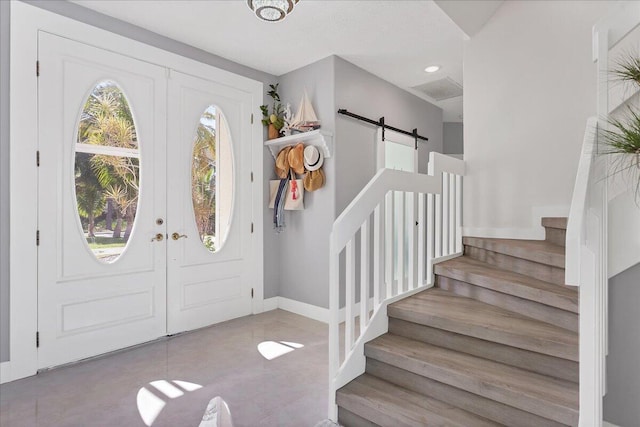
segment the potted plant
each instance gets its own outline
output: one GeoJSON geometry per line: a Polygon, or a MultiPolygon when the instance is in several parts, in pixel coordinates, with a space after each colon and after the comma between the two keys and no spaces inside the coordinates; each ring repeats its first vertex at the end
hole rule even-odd
{"type": "Polygon", "coordinates": [[[274,85],[269,85],[270,89],[267,93],[273,100],[272,110],[270,114],[268,105],[261,105],[260,108],[263,115],[262,124],[268,127],[268,139],[274,139],[279,137],[284,124],[284,110],[278,91],[279,84],[274,85]]]}
{"type": "MultiPolygon", "coordinates": [[[[612,173],[626,173],[635,188],[636,201],[640,203],[640,113],[633,108],[629,106],[626,115],[621,118],[609,118],[610,129],[602,130],[600,134],[603,145],[602,154],[615,154],[612,173]]],[[[619,81],[632,83],[640,88],[640,59],[637,55],[627,54],[616,63],[616,68],[610,72],[619,81]]]]}

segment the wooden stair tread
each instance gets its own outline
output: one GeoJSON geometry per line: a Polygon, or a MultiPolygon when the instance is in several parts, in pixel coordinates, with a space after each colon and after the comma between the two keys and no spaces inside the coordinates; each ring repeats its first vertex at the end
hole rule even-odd
{"type": "Polygon", "coordinates": [[[565,248],[545,241],[531,240],[524,240],[502,239],[491,238],[464,237],[462,244],[482,249],[551,266],[564,269],[565,267],[565,248]]]}
{"type": "Polygon", "coordinates": [[[453,332],[569,360],[578,361],[578,334],[574,332],[546,323],[488,304],[457,295],[451,292],[436,288],[432,288],[392,304],[387,307],[388,316],[453,332]]]}
{"type": "Polygon", "coordinates": [[[365,373],[337,391],[337,404],[355,414],[372,421],[382,426],[426,426],[488,427],[501,425],[477,416],[451,405],[392,384],[388,382],[365,373]]]}
{"type": "Polygon", "coordinates": [[[462,256],[435,265],[434,270],[436,274],[515,296],[576,313],[579,312],[578,292],[577,288],[554,284],[536,279],[528,276],[507,270],[503,270],[489,264],[479,261],[467,256],[462,256]]]}
{"type": "Polygon", "coordinates": [[[449,385],[564,424],[577,425],[578,417],[579,388],[577,384],[567,381],[553,378],[503,364],[391,334],[384,334],[365,345],[365,356],[449,385]]]}
{"type": "Polygon", "coordinates": [[[544,217],[541,221],[542,226],[545,227],[560,229],[566,230],[568,221],[568,217],[544,217]]]}

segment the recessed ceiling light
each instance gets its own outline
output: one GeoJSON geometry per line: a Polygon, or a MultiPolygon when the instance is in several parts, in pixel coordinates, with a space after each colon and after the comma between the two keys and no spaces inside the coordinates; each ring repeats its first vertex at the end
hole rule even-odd
{"type": "Polygon", "coordinates": [[[441,67],[437,65],[434,65],[426,67],[424,71],[428,73],[433,73],[439,70],[440,68],[441,67]]]}

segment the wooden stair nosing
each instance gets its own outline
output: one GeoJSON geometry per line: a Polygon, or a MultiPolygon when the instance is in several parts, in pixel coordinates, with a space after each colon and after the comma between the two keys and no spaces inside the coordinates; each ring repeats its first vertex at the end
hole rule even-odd
{"type": "Polygon", "coordinates": [[[576,362],[522,349],[451,332],[414,323],[395,318],[389,318],[389,333],[410,339],[468,354],[541,374],[577,383],[579,379],[579,364],[576,362]]]}
{"type": "Polygon", "coordinates": [[[393,384],[426,396],[437,396],[439,400],[447,403],[454,404],[462,409],[506,426],[531,427],[561,427],[565,425],[548,419],[484,397],[402,369],[377,360],[368,358],[366,364],[366,372],[393,384]]]}
{"type": "Polygon", "coordinates": [[[388,316],[498,343],[574,361],[578,361],[578,334],[510,311],[468,298],[459,296],[439,288],[432,288],[387,306],[388,316]]]}
{"type": "Polygon", "coordinates": [[[338,390],[337,395],[337,404],[360,417],[371,421],[382,426],[417,426],[486,427],[500,426],[499,424],[489,421],[456,407],[433,398],[424,396],[372,376],[365,373],[338,390]]]}
{"type": "Polygon", "coordinates": [[[463,237],[463,245],[470,246],[523,259],[542,264],[564,269],[565,265],[565,248],[545,241],[533,240],[525,240],[503,239],[489,238],[463,237]]]}
{"type": "Polygon", "coordinates": [[[568,219],[567,217],[543,217],[541,220],[541,225],[546,228],[550,228],[566,230],[567,229],[568,219]]]}
{"type": "Polygon", "coordinates": [[[564,424],[573,425],[578,423],[578,384],[556,379],[484,359],[386,333],[365,345],[365,356],[472,393],[484,396],[502,403],[564,424]]]}
{"type": "Polygon", "coordinates": [[[338,407],[338,422],[341,426],[350,427],[379,427],[379,425],[372,422],[363,418],[356,414],[342,407],[338,407]]]}
{"type": "Polygon", "coordinates": [[[462,256],[434,265],[435,274],[447,277],[515,296],[555,307],[575,313],[579,313],[578,293],[577,289],[550,283],[528,276],[508,270],[503,270],[491,265],[466,256],[462,256]]]}
{"type": "Polygon", "coordinates": [[[457,295],[469,298],[511,311],[515,312],[530,318],[566,329],[577,333],[579,329],[579,319],[577,314],[522,298],[473,285],[466,282],[438,275],[436,278],[436,287],[440,289],[444,289],[457,295]]]}
{"type": "Polygon", "coordinates": [[[476,247],[466,245],[464,248],[464,255],[473,259],[495,266],[500,269],[511,271],[527,276],[536,278],[550,283],[565,286],[565,269],[539,263],[525,259],[512,256],[476,247]]]}

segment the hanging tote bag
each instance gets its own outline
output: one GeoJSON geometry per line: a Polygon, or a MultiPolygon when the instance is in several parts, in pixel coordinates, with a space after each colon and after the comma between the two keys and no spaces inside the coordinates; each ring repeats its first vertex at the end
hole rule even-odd
{"type": "Polygon", "coordinates": [[[304,197],[304,189],[303,180],[295,178],[297,177],[292,172],[287,192],[284,209],[287,210],[304,210],[304,205],[303,201],[304,197]]]}

